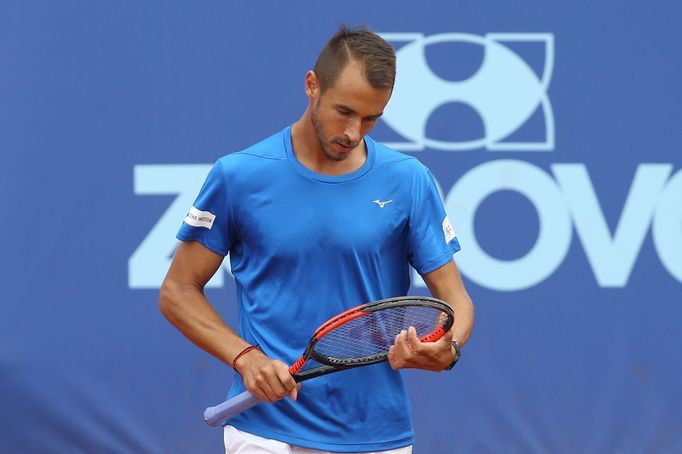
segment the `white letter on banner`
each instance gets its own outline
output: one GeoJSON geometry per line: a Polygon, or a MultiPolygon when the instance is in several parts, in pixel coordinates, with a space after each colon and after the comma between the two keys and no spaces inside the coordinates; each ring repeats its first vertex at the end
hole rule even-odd
{"type": "MultiPolygon", "coordinates": [[[[135,165],[134,170],[134,193],[140,195],[178,195],[130,257],[128,264],[128,286],[133,289],[156,288],[160,287],[170,266],[172,255],[178,243],[175,236],[188,211],[191,207],[207,174],[211,170],[211,165],[135,165]]],[[[224,282],[222,273],[216,273],[206,287],[222,287],[224,282]]],[[[229,272],[229,260],[225,259],[222,266],[229,272]]]]}
{"type": "MultiPolygon", "coordinates": [[[[457,256],[457,261],[463,273],[478,284],[491,289],[503,291],[512,291],[526,289],[541,282],[552,274],[562,263],[570,246],[572,227],[565,201],[557,186],[550,176],[540,169],[526,162],[517,160],[494,160],[481,165],[469,171],[453,186],[446,199],[446,208],[451,219],[455,220],[462,249],[457,256]],[[474,228],[474,222],[476,211],[483,199],[500,190],[509,190],[516,191],[523,195],[535,206],[539,219],[539,233],[535,245],[523,258],[504,261],[489,256],[477,243],[474,228]]],[[[499,224],[500,235],[504,235],[508,229],[499,224]]],[[[513,236],[508,239],[513,242],[513,236]]]]}
{"type": "Polygon", "coordinates": [[[643,164],[638,167],[621,215],[613,236],[611,235],[589,176],[584,164],[554,164],[552,169],[568,203],[575,227],[598,283],[602,287],[625,287],[643,243],[662,190],[672,170],[672,166],[668,164],[643,164]]]}
{"type": "Polygon", "coordinates": [[[674,278],[682,283],[682,169],[672,177],[665,188],[655,213],[652,227],[654,244],[663,265],[674,278]]]}

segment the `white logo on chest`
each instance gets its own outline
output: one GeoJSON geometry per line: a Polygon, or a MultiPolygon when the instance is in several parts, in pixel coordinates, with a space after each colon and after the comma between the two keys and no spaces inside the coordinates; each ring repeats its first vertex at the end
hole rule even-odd
{"type": "Polygon", "coordinates": [[[372,202],[377,204],[380,208],[384,208],[385,205],[392,202],[393,200],[382,201],[378,199],[377,200],[373,200],[372,202]]]}

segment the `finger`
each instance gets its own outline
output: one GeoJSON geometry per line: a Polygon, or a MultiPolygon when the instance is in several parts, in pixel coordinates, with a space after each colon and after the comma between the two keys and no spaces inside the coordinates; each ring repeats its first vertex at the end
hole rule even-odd
{"type": "Polygon", "coordinates": [[[270,398],[266,392],[259,374],[255,373],[253,374],[246,374],[242,375],[242,381],[245,388],[261,400],[265,402],[269,402],[270,398]]]}
{"type": "Polygon", "coordinates": [[[284,363],[278,362],[276,372],[279,381],[285,389],[285,393],[282,397],[297,387],[297,384],[293,377],[289,372],[288,367],[284,363]]]}
{"type": "Polygon", "coordinates": [[[440,313],[437,326],[441,327],[445,325],[448,318],[448,316],[445,312],[441,312],[443,313],[440,313]]]}
{"type": "Polygon", "coordinates": [[[262,371],[262,373],[258,375],[257,382],[268,398],[268,402],[276,401],[287,395],[289,390],[285,388],[275,370],[268,368],[262,371]]]}
{"type": "Polygon", "coordinates": [[[263,401],[268,402],[272,402],[277,400],[276,394],[271,385],[265,378],[258,377],[257,382],[258,388],[262,394],[266,398],[262,398],[263,401]]]}
{"type": "MultiPolygon", "coordinates": [[[[269,382],[275,395],[275,400],[283,399],[291,390],[284,382],[283,384],[282,378],[279,373],[275,371],[272,378],[269,382]]],[[[286,379],[290,379],[291,375],[286,374],[286,379]]]]}
{"type": "Polygon", "coordinates": [[[412,351],[418,351],[421,346],[421,342],[417,336],[417,333],[415,328],[411,326],[411,327],[408,328],[407,335],[407,341],[409,342],[409,346],[412,351]]]}
{"type": "Polygon", "coordinates": [[[397,337],[396,341],[394,345],[397,349],[396,352],[401,358],[405,358],[410,352],[410,348],[408,344],[407,330],[402,330],[397,337]]]}
{"type": "Polygon", "coordinates": [[[406,368],[412,366],[412,360],[413,354],[409,345],[408,340],[407,330],[403,330],[398,336],[395,344],[394,345],[394,360],[395,368],[398,369],[406,368]]]}
{"type": "MultiPolygon", "coordinates": [[[[388,356],[389,363],[394,370],[399,368],[397,350],[395,346],[391,346],[389,349],[388,356]]],[[[397,337],[396,335],[396,343],[397,341],[398,335],[397,337]]]]}
{"type": "Polygon", "coordinates": [[[298,393],[302,385],[298,384],[289,392],[289,395],[290,399],[296,401],[297,399],[298,393]]]}
{"type": "Polygon", "coordinates": [[[254,377],[254,381],[251,383],[244,382],[246,389],[256,396],[260,400],[264,402],[269,402],[271,401],[270,397],[266,391],[265,387],[257,377],[254,377]]]}

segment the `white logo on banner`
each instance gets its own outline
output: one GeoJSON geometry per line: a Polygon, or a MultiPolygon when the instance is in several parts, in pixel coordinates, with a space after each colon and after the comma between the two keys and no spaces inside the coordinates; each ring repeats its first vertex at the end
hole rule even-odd
{"type": "Polygon", "coordinates": [[[397,50],[397,77],[391,100],[381,120],[408,140],[404,142],[386,142],[387,145],[399,150],[415,151],[427,148],[452,151],[484,148],[495,151],[549,151],[554,149],[554,120],[552,108],[547,95],[547,91],[552,75],[554,59],[554,42],[552,33],[530,33],[488,34],[484,36],[456,33],[438,34],[427,37],[419,33],[381,33],[382,37],[393,43],[408,42],[397,50]],[[468,43],[482,46],[484,53],[483,61],[477,72],[466,81],[446,81],[436,75],[430,68],[425,55],[425,50],[428,46],[453,42],[468,43]],[[463,103],[473,108],[479,115],[484,124],[485,136],[477,140],[459,141],[437,140],[426,136],[427,122],[434,111],[441,106],[451,102],[463,103]],[[526,123],[539,107],[542,111],[545,124],[544,136],[536,141],[504,141],[526,123]],[[541,46],[544,52],[544,67],[540,76],[515,52],[503,43],[533,43],[541,46]]]}

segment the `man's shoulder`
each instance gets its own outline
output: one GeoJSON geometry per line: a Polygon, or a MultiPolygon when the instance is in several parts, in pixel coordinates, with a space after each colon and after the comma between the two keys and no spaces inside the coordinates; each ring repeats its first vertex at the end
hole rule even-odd
{"type": "Polygon", "coordinates": [[[415,157],[395,150],[382,143],[369,138],[369,139],[375,150],[375,159],[374,170],[384,169],[405,174],[420,175],[427,175],[430,171],[424,164],[415,157]]]}
{"type": "Polygon", "coordinates": [[[237,167],[241,168],[245,165],[250,165],[267,164],[271,161],[277,161],[286,160],[285,134],[286,128],[244,149],[230,153],[221,157],[218,161],[226,172],[237,167]]]}

